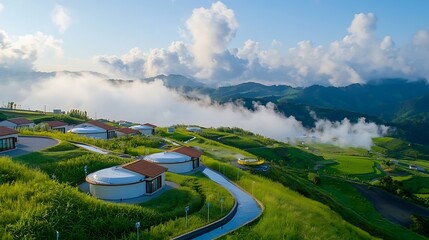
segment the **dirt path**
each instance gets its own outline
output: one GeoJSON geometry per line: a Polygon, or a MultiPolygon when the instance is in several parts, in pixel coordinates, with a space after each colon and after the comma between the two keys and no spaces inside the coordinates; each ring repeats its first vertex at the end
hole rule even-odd
{"type": "Polygon", "coordinates": [[[380,189],[374,187],[368,188],[368,186],[356,184],[352,185],[359,190],[365,198],[367,198],[374,206],[381,215],[391,222],[395,223],[408,228],[411,223],[411,215],[415,214],[418,215],[429,217],[429,209],[425,208],[404,200],[392,194],[380,189]]]}

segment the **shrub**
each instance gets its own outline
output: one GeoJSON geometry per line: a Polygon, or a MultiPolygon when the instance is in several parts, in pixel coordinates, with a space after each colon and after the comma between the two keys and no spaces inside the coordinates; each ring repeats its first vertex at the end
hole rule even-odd
{"type": "Polygon", "coordinates": [[[308,173],[308,177],[307,175],[309,181],[313,182],[314,184],[319,185],[321,181],[320,176],[316,173],[308,173]]]}

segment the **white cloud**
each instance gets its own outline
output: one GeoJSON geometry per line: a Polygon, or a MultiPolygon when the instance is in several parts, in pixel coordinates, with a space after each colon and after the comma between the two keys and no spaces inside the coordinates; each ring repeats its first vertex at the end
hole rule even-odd
{"type": "Polygon", "coordinates": [[[357,123],[352,123],[346,118],[340,122],[332,122],[327,120],[323,120],[319,119],[315,124],[315,127],[308,131],[308,136],[310,141],[314,141],[324,143],[328,143],[336,145],[341,147],[345,147],[349,146],[370,149],[373,144],[372,138],[383,136],[387,134],[389,128],[383,125],[377,125],[374,123],[369,123],[365,121],[365,118],[360,118],[357,123]]]}
{"type": "Polygon", "coordinates": [[[429,80],[429,31],[423,30],[417,32],[411,42],[402,46],[397,46],[391,36],[378,37],[376,33],[377,19],[373,13],[359,13],[355,15],[344,37],[324,46],[315,46],[311,41],[305,40],[298,42],[295,47],[285,49],[279,41],[274,40],[268,48],[263,49],[260,43],[253,40],[248,40],[244,42],[242,47],[237,49],[228,49],[229,44],[235,36],[238,29],[238,24],[233,11],[220,2],[215,2],[208,8],[196,8],[185,24],[186,30],[182,31],[189,42],[173,42],[171,46],[166,48],[153,49],[134,58],[111,56],[98,57],[99,62],[117,72],[126,72],[127,76],[142,77],[151,77],[158,74],[168,74],[172,73],[192,76],[198,79],[221,85],[226,83],[231,84],[242,82],[253,81],[272,84],[285,84],[293,86],[309,86],[314,84],[340,86],[356,83],[364,83],[370,80],[382,78],[399,78],[416,79],[425,78],[429,80]]]}
{"type": "Polygon", "coordinates": [[[44,78],[35,81],[31,84],[17,88],[15,81],[1,86],[6,95],[2,95],[4,101],[15,101],[24,108],[41,109],[47,104],[48,109],[59,108],[65,110],[76,108],[88,111],[89,115],[93,117],[96,113],[98,117],[119,120],[129,120],[135,122],[151,122],[160,126],[168,126],[174,124],[195,124],[207,127],[234,126],[246,129],[256,133],[283,141],[299,139],[306,135],[318,141],[331,143],[342,146],[351,146],[369,148],[372,143],[371,138],[386,134],[386,127],[378,126],[373,123],[366,123],[364,119],[360,119],[358,123],[351,123],[346,119],[341,122],[332,122],[325,120],[318,120],[314,129],[305,129],[302,124],[293,117],[286,117],[276,112],[274,104],[260,105],[254,102],[254,112],[237,103],[218,104],[213,102],[207,96],[200,101],[191,101],[184,97],[180,93],[166,88],[160,80],[150,83],[143,83],[139,81],[130,84],[116,85],[110,84],[99,76],[87,73],[58,73],[54,76],[44,78]]]}
{"type": "Polygon", "coordinates": [[[46,35],[40,32],[38,32],[33,35],[29,34],[12,38],[4,31],[0,30],[0,72],[8,71],[9,72],[30,72],[36,70],[34,67],[36,61],[43,56],[46,51],[54,51],[58,55],[62,55],[62,41],[57,39],[50,35],[46,35]]]}
{"type": "Polygon", "coordinates": [[[229,9],[221,2],[217,2],[212,4],[209,9],[203,8],[194,9],[192,15],[186,22],[186,26],[192,37],[193,43],[191,47],[192,52],[195,58],[195,65],[202,69],[196,74],[200,77],[205,78],[211,77],[215,68],[221,64],[221,63],[216,60],[216,55],[221,54],[227,50],[228,45],[235,36],[238,26],[233,10],[229,9]]]}
{"type": "Polygon", "coordinates": [[[1,2],[0,5],[0,13],[4,10],[4,6],[1,2]]]}
{"type": "Polygon", "coordinates": [[[60,32],[64,32],[69,26],[71,23],[71,19],[69,11],[63,6],[59,5],[57,5],[53,10],[51,16],[51,18],[53,22],[58,28],[60,32]]]}

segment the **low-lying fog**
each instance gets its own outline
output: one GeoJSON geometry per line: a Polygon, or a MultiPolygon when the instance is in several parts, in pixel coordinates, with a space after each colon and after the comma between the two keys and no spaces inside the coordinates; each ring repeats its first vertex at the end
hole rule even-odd
{"type": "Polygon", "coordinates": [[[369,149],[372,144],[372,138],[386,135],[388,127],[367,122],[362,118],[356,123],[351,123],[347,118],[340,122],[318,119],[313,129],[307,129],[293,117],[286,117],[275,112],[273,104],[263,105],[258,105],[254,112],[234,103],[220,104],[212,102],[210,98],[206,97],[199,101],[192,101],[183,97],[180,93],[165,87],[161,81],[156,81],[152,83],[143,83],[138,81],[128,84],[113,85],[100,76],[88,73],[58,73],[51,77],[47,77],[36,80],[26,80],[19,83],[12,81],[4,83],[2,87],[2,101],[8,101],[12,99],[25,109],[44,109],[45,104],[48,111],[57,108],[64,110],[78,109],[87,111],[90,117],[104,118],[112,120],[125,120],[142,123],[149,122],[159,126],[167,126],[177,124],[199,125],[205,127],[217,127],[221,126],[238,127],[272,138],[283,141],[301,140],[304,136],[315,141],[343,146],[361,147],[369,149]]]}

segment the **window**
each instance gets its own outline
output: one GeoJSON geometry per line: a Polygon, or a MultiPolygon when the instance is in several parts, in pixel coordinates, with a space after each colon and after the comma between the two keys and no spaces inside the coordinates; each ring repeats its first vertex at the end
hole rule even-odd
{"type": "Polygon", "coordinates": [[[162,177],[161,175],[151,180],[146,182],[146,193],[152,193],[156,191],[162,187],[162,177]]]}

